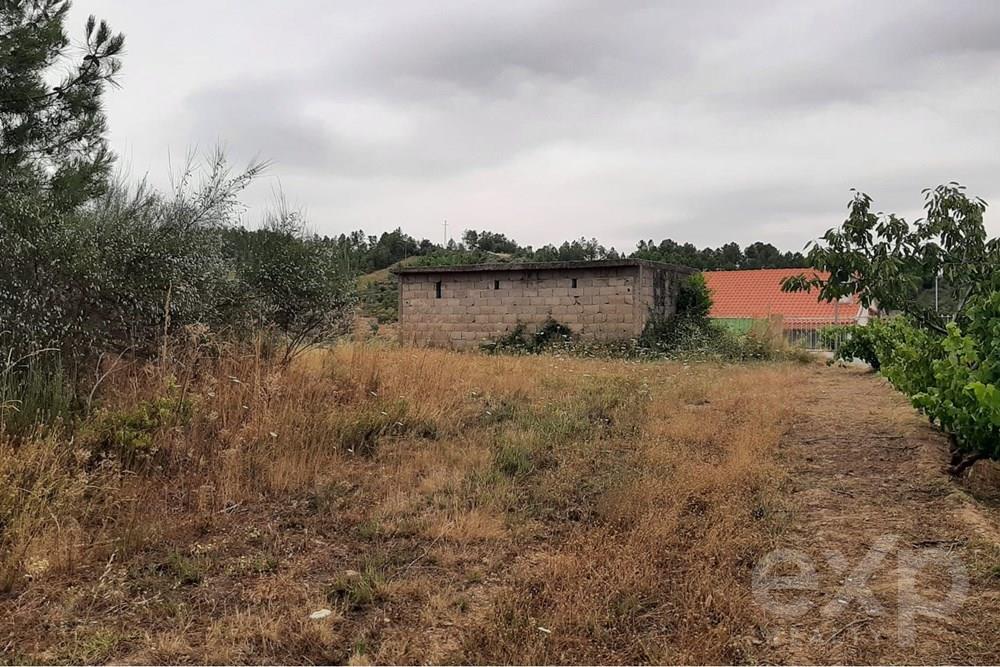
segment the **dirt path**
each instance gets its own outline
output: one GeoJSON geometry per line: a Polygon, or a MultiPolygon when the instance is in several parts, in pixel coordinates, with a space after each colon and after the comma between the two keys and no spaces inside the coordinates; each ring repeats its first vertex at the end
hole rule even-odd
{"type": "Polygon", "coordinates": [[[784,551],[755,582],[756,598],[769,610],[766,631],[769,661],[803,663],[997,663],[1000,659],[1000,556],[998,510],[973,499],[946,472],[947,442],[880,377],[857,369],[817,368],[803,388],[798,416],[783,441],[783,455],[792,475],[790,525],[779,542],[784,551]],[[805,575],[798,583],[775,578],[791,575],[805,575]]]}

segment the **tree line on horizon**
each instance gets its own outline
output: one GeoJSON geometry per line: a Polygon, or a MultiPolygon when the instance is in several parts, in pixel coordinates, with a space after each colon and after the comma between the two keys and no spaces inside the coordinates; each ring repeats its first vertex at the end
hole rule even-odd
{"type": "MultiPolygon", "coordinates": [[[[385,269],[405,260],[416,265],[439,265],[513,261],[580,261],[625,258],[643,259],[682,265],[701,270],[720,270],[806,267],[806,261],[803,253],[780,250],[772,244],[758,241],[743,247],[733,241],[716,248],[709,247],[699,248],[691,243],[681,243],[668,238],[661,241],[641,240],[630,254],[604,246],[595,238],[582,238],[565,241],[559,245],[547,244],[538,248],[521,244],[504,234],[485,230],[466,230],[458,242],[451,240],[446,244],[435,243],[427,239],[419,240],[398,228],[378,235],[367,235],[361,230],[334,236],[315,236],[316,241],[329,248],[349,272],[360,275],[385,269]]],[[[257,232],[240,229],[231,231],[235,235],[255,234],[257,232]]]]}

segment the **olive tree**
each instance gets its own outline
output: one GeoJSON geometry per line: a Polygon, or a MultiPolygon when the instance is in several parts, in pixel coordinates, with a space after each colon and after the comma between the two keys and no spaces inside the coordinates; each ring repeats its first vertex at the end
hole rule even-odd
{"type": "Polygon", "coordinates": [[[286,363],[305,349],[329,341],[347,332],[352,321],[355,301],[355,286],[350,273],[342,263],[334,248],[307,234],[301,214],[288,208],[281,198],[276,208],[266,214],[261,228],[253,231],[238,229],[225,233],[227,252],[236,271],[240,287],[238,300],[231,305],[234,311],[241,312],[253,331],[266,330],[276,334],[275,341],[281,349],[282,360],[286,363]]]}

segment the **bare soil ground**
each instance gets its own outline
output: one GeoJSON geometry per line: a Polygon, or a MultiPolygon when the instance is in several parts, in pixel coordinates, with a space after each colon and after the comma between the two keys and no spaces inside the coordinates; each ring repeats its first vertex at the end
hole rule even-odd
{"type": "Polygon", "coordinates": [[[782,454],[789,469],[794,517],[779,544],[802,553],[815,568],[815,590],[784,594],[804,597],[810,604],[795,619],[769,613],[765,622],[771,661],[793,663],[997,663],[1000,659],[1000,552],[997,508],[973,498],[947,472],[947,439],[909,406],[908,401],[878,376],[855,368],[817,368],[799,388],[797,414],[782,444],[782,454]],[[905,576],[908,563],[918,569],[911,588],[905,576]],[[946,593],[959,585],[950,607],[946,593]],[[968,575],[967,587],[962,591],[962,570],[968,575]],[[860,566],[867,555],[874,567],[860,566]]]}

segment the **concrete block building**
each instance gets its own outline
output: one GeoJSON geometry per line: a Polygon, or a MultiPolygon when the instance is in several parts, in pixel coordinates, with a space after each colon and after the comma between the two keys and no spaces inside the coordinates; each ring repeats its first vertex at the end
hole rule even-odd
{"type": "Polygon", "coordinates": [[[473,348],[502,336],[522,322],[530,333],[550,317],[567,326],[582,340],[605,341],[638,337],[651,315],[665,316],[675,312],[677,291],[683,278],[695,272],[690,268],[642,260],[617,260],[469,265],[465,266],[403,267],[395,270],[399,283],[399,329],[401,341],[411,344],[440,346],[460,349],[473,348]]]}

